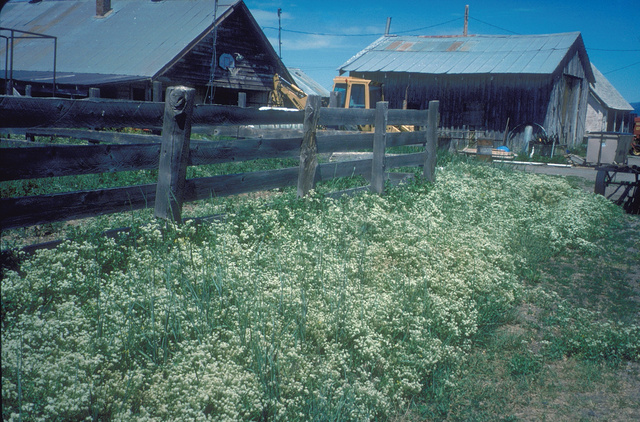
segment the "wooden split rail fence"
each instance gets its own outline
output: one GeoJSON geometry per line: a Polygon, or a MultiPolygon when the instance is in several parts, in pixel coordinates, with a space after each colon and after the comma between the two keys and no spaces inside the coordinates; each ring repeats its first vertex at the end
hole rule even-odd
{"type": "Polygon", "coordinates": [[[166,103],[146,103],[0,97],[0,127],[19,127],[18,121],[28,122],[21,127],[33,126],[35,121],[40,123],[39,133],[45,133],[43,127],[57,127],[48,131],[102,143],[95,145],[50,145],[25,148],[13,147],[0,149],[0,182],[5,181],[150,169],[159,169],[158,182],[153,184],[33,196],[0,198],[0,230],[8,229],[153,207],[157,217],[181,221],[182,204],[186,202],[297,185],[298,196],[304,196],[320,181],[356,175],[371,176],[370,190],[381,194],[384,190],[385,175],[393,168],[423,166],[423,176],[432,182],[434,178],[437,142],[438,101],[429,102],[429,110],[389,110],[386,102],[378,103],[375,110],[320,108],[320,97],[310,97],[305,111],[295,112],[199,105],[194,107],[192,88],[172,87],[167,90],[166,103]],[[190,140],[192,125],[298,124],[303,123],[303,138],[275,139],[245,139],[214,141],[190,140]],[[291,168],[223,175],[186,180],[186,167],[269,158],[293,158],[300,157],[300,166],[291,168]],[[162,126],[162,136],[124,135],[93,131],[70,131],[71,127],[95,127],[99,124],[105,127],[135,127],[162,126]],[[373,159],[318,164],[318,154],[367,150],[373,150],[373,159]],[[375,125],[375,132],[347,134],[329,131],[318,137],[318,126],[375,125]],[[417,144],[425,145],[423,152],[390,156],[384,153],[388,147],[417,144]],[[415,125],[424,129],[412,132],[387,133],[387,125],[415,125]],[[109,137],[126,139],[135,144],[105,144],[109,137]],[[18,108],[20,113],[11,115],[18,108]]]}

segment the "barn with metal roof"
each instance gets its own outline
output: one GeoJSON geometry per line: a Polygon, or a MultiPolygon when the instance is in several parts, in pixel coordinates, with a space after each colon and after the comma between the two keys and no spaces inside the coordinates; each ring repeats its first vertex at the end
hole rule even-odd
{"type": "Polygon", "coordinates": [[[404,103],[408,108],[426,109],[430,100],[440,100],[441,128],[465,128],[488,131],[501,139],[506,127],[514,128],[518,125],[531,124],[542,126],[549,135],[557,135],[565,143],[572,145],[581,141],[584,134],[589,84],[595,80],[580,32],[556,34],[534,35],[406,36],[384,35],[338,68],[340,73],[376,81],[383,84],[383,92],[391,108],[402,108],[404,103]]]}
{"type": "Polygon", "coordinates": [[[180,84],[196,88],[196,102],[214,102],[220,104],[238,104],[238,92],[246,93],[247,105],[265,105],[273,85],[273,74],[289,75],[288,71],[242,0],[222,2],[211,0],[43,0],[12,0],[5,5],[0,14],[1,34],[5,40],[0,47],[0,60],[4,62],[4,79],[9,91],[23,95],[28,84],[33,96],[52,95],[54,83],[57,96],[83,97],[89,95],[89,88],[100,88],[100,97],[139,100],[156,100],[167,86],[180,84]]]}

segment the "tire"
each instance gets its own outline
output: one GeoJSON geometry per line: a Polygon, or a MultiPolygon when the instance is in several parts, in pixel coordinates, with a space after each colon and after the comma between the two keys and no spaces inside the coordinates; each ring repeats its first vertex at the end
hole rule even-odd
{"type": "Polygon", "coordinates": [[[607,172],[604,170],[598,170],[597,173],[594,186],[594,193],[596,194],[605,195],[606,187],[605,181],[606,179],[607,172]]]}

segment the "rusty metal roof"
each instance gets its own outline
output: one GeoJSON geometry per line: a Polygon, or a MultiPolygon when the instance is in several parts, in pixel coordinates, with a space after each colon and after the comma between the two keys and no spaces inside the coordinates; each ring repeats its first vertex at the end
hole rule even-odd
{"type": "MultiPolygon", "coordinates": [[[[175,60],[212,28],[215,19],[219,22],[240,0],[221,0],[215,13],[215,0],[111,0],[112,11],[103,17],[96,17],[96,0],[57,0],[32,3],[13,0],[4,6],[0,14],[0,27],[44,34],[57,37],[57,61],[58,83],[79,83],[76,79],[87,80],[102,74],[102,82],[153,77],[175,60]]],[[[53,70],[54,42],[49,39],[19,39],[15,42],[14,65],[14,75],[38,74],[42,78],[53,70]]],[[[6,45],[3,41],[0,45],[0,61],[5,66],[6,45]]],[[[7,31],[2,31],[2,35],[8,36],[7,31]]]]}
{"type": "Polygon", "coordinates": [[[586,64],[586,73],[591,77],[588,58],[580,32],[538,35],[486,35],[452,36],[383,36],[346,62],[338,69],[342,72],[398,72],[432,74],[551,74],[556,71],[574,45],[586,64]]]}

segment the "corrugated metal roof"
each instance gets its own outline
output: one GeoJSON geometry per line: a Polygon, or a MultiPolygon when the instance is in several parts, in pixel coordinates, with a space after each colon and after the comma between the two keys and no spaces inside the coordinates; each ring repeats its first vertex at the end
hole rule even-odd
{"type": "MultiPolygon", "coordinates": [[[[61,74],[97,74],[110,75],[111,80],[118,75],[130,77],[149,78],[155,75],[209,29],[214,24],[215,0],[166,0],[159,2],[148,0],[115,0],[111,2],[112,11],[104,17],[96,17],[96,0],[57,0],[32,3],[24,1],[11,1],[4,6],[0,15],[0,26],[17,30],[40,33],[57,37],[57,71],[61,74]]],[[[53,71],[54,42],[49,39],[20,39],[15,42],[14,71],[49,72],[53,71]]],[[[216,14],[219,19],[240,0],[221,1],[216,14]]],[[[4,64],[5,43],[0,44],[0,59],[4,64]]]]}
{"type": "Polygon", "coordinates": [[[330,95],[329,91],[323,87],[298,68],[288,68],[289,73],[290,73],[294,80],[294,83],[308,95],[318,95],[322,97],[329,97],[330,95]]]}
{"type": "Polygon", "coordinates": [[[624,111],[634,111],[634,108],[622,96],[601,72],[592,63],[591,65],[595,78],[595,83],[590,84],[591,91],[610,109],[624,111]]]}
{"type": "Polygon", "coordinates": [[[550,74],[554,72],[572,47],[577,43],[580,53],[586,56],[580,32],[558,34],[530,35],[483,35],[432,37],[428,36],[383,36],[341,66],[339,70],[343,72],[399,72],[433,74],[550,74]]]}

